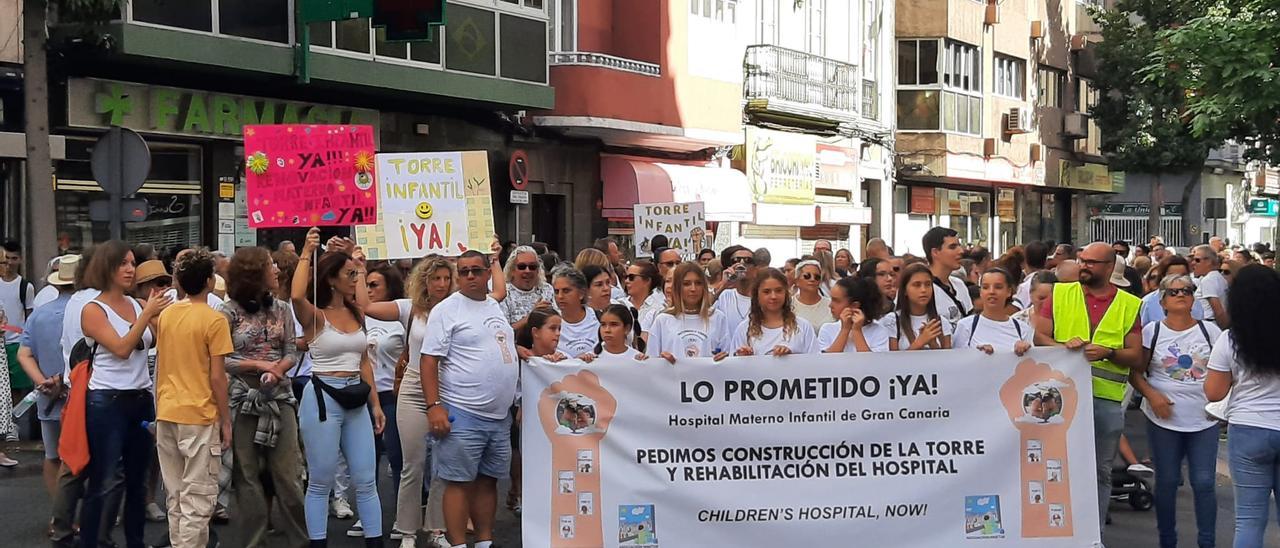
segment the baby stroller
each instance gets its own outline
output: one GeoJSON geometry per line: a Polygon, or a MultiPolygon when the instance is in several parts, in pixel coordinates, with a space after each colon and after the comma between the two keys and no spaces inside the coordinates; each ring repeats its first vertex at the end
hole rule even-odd
{"type": "Polygon", "coordinates": [[[1117,502],[1127,502],[1134,510],[1149,511],[1153,506],[1153,489],[1154,471],[1144,465],[1127,465],[1121,461],[1117,461],[1113,466],[1111,474],[1112,489],[1111,494],[1111,500],[1117,502]]]}

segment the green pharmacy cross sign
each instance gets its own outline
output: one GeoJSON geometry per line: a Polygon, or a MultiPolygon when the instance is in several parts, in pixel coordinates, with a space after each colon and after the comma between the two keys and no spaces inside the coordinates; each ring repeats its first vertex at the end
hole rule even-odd
{"type": "Polygon", "coordinates": [[[295,62],[294,71],[300,83],[309,83],[310,23],[345,20],[371,17],[374,27],[385,28],[387,41],[416,41],[431,40],[434,27],[445,24],[445,0],[297,0],[296,5],[296,35],[298,39],[295,49],[295,62]]]}

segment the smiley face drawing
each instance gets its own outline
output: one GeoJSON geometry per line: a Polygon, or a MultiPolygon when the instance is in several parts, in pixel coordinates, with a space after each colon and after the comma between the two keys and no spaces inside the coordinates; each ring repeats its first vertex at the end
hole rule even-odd
{"type": "Polygon", "coordinates": [[[432,217],[433,213],[433,209],[431,205],[427,202],[420,202],[415,209],[415,213],[419,219],[428,219],[432,217]]]}

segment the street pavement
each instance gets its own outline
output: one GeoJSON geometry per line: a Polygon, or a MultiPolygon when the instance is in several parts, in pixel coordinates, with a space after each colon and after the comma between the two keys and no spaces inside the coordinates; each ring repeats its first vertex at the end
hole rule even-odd
{"type": "MultiPolygon", "coordinates": [[[[49,516],[50,502],[40,478],[38,443],[23,443],[9,446],[6,451],[23,463],[15,470],[0,470],[0,547],[35,547],[48,545],[44,532],[49,516]]],[[[1111,505],[1112,524],[1106,528],[1104,540],[1108,546],[1130,548],[1158,547],[1154,510],[1136,511],[1121,501],[1111,505]]],[[[1231,547],[1234,515],[1230,479],[1225,464],[1225,442],[1220,452],[1220,462],[1216,496],[1219,507],[1216,534],[1218,547],[1231,547]]],[[[1179,490],[1178,502],[1179,548],[1196,548],[1193,505],[1189,485],[1179,490]]],[[[504,483],[500,488],[496,544],[502,548],[521,547],[518,518],[501,507],[508,486],[504,483]]],[[[1138,411],[1129,411],[1126,432],[1140,458],[1148,454],[1144,418],[1138,411]]],[[[339,548],[364,546],[362,539],[346,537],[345,533],[354,520],[329,519],[330,546],[339,548]]],[[[225,525],[215,525],[223,546],[229,548],[242,545],[233,528],[225,525]]],[[[1275,524],[1273,508],[1273,517],[1266,541],[1266,548],[1280,548],[1280,528],[1275,524]]],[[[388,529],[394,520],[394,503],[389,496],[383,496],[383,522],[388,529]]],[[[164,535],[164,524],[148,523],[146,540],[153,542],[164,535]]],[[[390,493],[390,478],[384,472],[380,477],[379,492],[390,493]]],[[[117,529],[115,539],[123,545],[122,533],[117,529]]],[[[399,546],[388,541],[390,547],[399,546]]],[[[425,546],[425,542],[419,539],[419,544],[425,546]]]]}

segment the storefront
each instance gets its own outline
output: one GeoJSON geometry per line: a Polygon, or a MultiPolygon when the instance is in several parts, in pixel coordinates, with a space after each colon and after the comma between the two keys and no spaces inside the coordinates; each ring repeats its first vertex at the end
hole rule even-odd
{"type": "Polygon", "coordinates": [[[150,243],[163,252],[202,244],[226,251],[242,246],[273,245],[284,238],[300,240],[305,229],[250,230],[244,210],[242,126],[250,124],[291,123],[369,124],[379,135],[380,113],[372,110],[88,78],[70,78],[66,83],[67,109],[66,127],[59,132],[66,136],[66,158],[55,162],[55,207],[60,246],[74,249],[109,238],[107,224],[90,220],[89,203],[106,197],[92,177],[89,161],[93,145],[102,130],[112,125],[130,128],[144,135],[151,152],[151,173],[137,196],[147,201],[147,221],[125,224],[124,238],[133,243],[150,243]]]}

